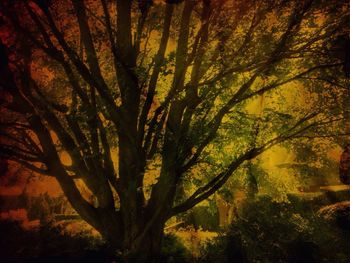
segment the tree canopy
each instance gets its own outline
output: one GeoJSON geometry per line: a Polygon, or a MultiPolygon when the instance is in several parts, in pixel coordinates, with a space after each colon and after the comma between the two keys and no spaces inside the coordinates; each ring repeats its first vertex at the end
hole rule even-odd
{"type": "Polygon", "coordinates": [[[273,146],[287,141],[303,138],[342,136],[347,134],[348,108],[349,42],[350,9],[348,1],[305,0],[301,1],[270,0],[258,1],[201,0],[171,1],[91,1],[26,0],[22,1],[1,1],[0,10],[2,31],[0,48],[1,120],[1,156],[39,173],[55,177],[69,201],[83,219],[97,229],[112,246],[126,256],[142,251],[146,257],[154,257],[159,249],[164,225],[168,219],[193,207],[219,190],[240,167],[273,146]],[[270,98],[271,104],[258,114],[250,105],[260,98],[270,98]],[[195,180],[197,187],[189,196],[184,196],[179,187],[187,180],[195,180]],[[85,198],[76,184],[81,179],[97,201],[91,202],[85,198]],[[156,177],[148,172],[156,166],[156,177]],[[153,184],[145,182],[153,176],[153,184]],[[297,104],[301,97],[304,104],[297,104]]]}

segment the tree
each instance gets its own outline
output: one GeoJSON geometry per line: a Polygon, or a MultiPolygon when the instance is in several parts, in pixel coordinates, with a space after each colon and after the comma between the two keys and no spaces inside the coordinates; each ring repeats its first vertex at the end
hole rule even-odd
{"type": "Polygon", "coordinates": [[[340,106],[339,115],[325,114],[334,105],[323,103],[311,111],[299,110],[290,115],[271,111],[260,130],[264,131],[261,139],[254,135],[254,118],[244,107],[258,96],[282,91],[291,83],[296,83],[300,89],[307,88],[316,81],[331,84],[339,93],[345,93],[343,70],[347,58],[335,54],[334,41],[338,36],[348,34],[349,10],[347,1],[324,1],[318,0],[288,1],[279,0],[253,1],[200,0],[176,1],[72,1],[26,0],[26,1],[1,1],[1,12],[3,31],[1,35],[1,86],[2,92],[1,157],[17,162],[36,172],[55,177],[73,207],[87,223],[96,228],[115,251],[133,262],[154,262],[158,257],[165,223],[169,218],[188,210],[215,193],[247,161],[253,159],[274,145],[305,135],[312,136],[344,120],[345,112],[340,106]],[[188,196],[182,196],[178,188],[197,170],[204,167],[210,173],[200,177],[198,188],[188,196]],[[213,164],[213,147],[230,143],[234,150],[218,165],[213,164]],[[146,185],[145,178],[151,165],[159,162],[160,169],[154,185],[146,185]],[[76,184],[81,179],[98,202],[91,203],[84,198],[76,184]],[[72,162],[64,162],[60,156],[64,151],[72,162]],[[327,73],[333,79],[323,78],[327,73]]]}

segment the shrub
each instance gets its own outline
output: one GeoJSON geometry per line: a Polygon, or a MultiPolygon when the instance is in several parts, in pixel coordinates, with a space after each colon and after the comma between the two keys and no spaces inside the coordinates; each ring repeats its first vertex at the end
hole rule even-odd
{"type": "MultiPolygon", "coordinates": [[[[0,232],[2,236],[0,243],[1,262],[63,262],[67,263],[72,262],[112,262],[115,257],[108,252],[101,239],[92,236],[82,232],[75,235],[68,234],[64,226],[53,226],[48,224],[32,230],[24,230],[18,221],[0,221],[0,232]]],[[[178,238],[172,234],[167,234],[164,239],[161,253],[162,259],[162,263],[188,263],[192,262],[190,254],[178,238]]]]}
{"type": "Polygon", "coordinates": [[[192,262],[190,253],[189,252],[181,242],[178,237],[177,238],[174,234],[168,233],[170,234],[166,234],[163,240],[162,249],[161,253],[162,259],[161,261],[165,263],[188,263],[192,262]]]}
{"type": "Polygon", "coordinates": [[[45,225],[33,230],[25,230],[20,226],[19,222],[11,221],[0,221],[0,231],[2,234],[2,238],[0,242],[0,250],[2,262],[77,262],[84,262],[95,259],[95,262],[110,262],[110,258],[104,249],[101,241],[86,235],[69,235],[63,231],[63,227],[57,226],[45,225]]]}
{"type": "Polygon", "coordinates": [[[297,206],[291,202],[274,202],[268,197],[263,197],[254,201],[246,203],[240,216],[231,226],[227,232],[203,248],[202,254],[199,260],[201,262],[225,263],[232,262],[274,262],[299,263],[306,262],[310,263],[315,262],[349,262],[348,239],[340,230],[334,227],[321,218],[308,207],[297,206]]]}

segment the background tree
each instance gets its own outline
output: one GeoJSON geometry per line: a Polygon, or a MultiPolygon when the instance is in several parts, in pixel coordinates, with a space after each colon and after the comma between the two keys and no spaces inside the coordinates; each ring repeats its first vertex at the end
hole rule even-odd
{"type": "Polygon", "coordinates": [[[347,1],[323,1],[319,0],[291,1],[276,0],[256,1],[231,1],[219,0],[154,2],[145,0],[135,1],[59,1],[1,1],[1,17],[4,30],[1,36],[1,52],[2,126],[1,153],[2,157],[19,163],[36,172],[55,177],[73,207],[85,221],[98,230],[114,250],[133,262],[151,262],[158,257],[165,223],[168,219],[191,208],[212,195],[247,161],[253,159],[274,145],[302,136],[311,136],[329,131],[338,132],[336,128],[345,118],[344,109],[326,97],[323,101],[316,99],[313,110],[297,109],[287,114],[274,109],[265,116],[258,136],[254,135],[256,117],[247,111],[247,105],[259,95],[280,93],[293,82],[295,89],[306,89],[313,86],[315,80],[328,83],[338,96],[345,94],[338,84],[346,71],[347,56],[340,56],[332,45],[339,35],[348,35],[349,9],[347,1]],[[183,196],[180,185],[194,177],[199,187],[188,196],[183,196]],[[76,183],[82,180],[97,202],[90,202],[82,195],[76,183]],[[150,168],[156,164],[160,167],[153,184],[146,183],[150,168]],[[325,72],[332,76],[332,80],[324,79],[325,72]],[[219,162],[217,156],[225,156],[219,162]],[[62,154],[69,156],[64,161],[62,154]]]}

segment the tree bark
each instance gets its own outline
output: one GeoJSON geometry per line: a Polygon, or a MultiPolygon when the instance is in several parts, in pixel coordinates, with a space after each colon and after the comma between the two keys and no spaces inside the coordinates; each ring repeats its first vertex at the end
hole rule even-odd
{"type": "Polygon", "coordinates": [[[149,230],[140,243],[133,247],[131,247],[129,251],[125,251],[124,260],[129,263],[158,263],[162,262],[161,251],[162,242],[164,235],[164,223],[155,223],[149,230]]]}
{"type": "MultiPolygon", "coordinates": [[[[138,236],[136,238],[127,230],[118,228],[117,226],[121,226],[119,221],[112,223],[111,221],[114,217],[105,213],[104,220],[101,217],[101,221],[106,221],[101,228],[97,229],[100,233],[106,242],[106,247],[111,255],[122,262],[129,263],[156,263],[163,262],[161,252],[162,242],[164,235],[164,231],[165,219],[158,220],[151,225],[142,235],[142,237],[138,236]]],[[[137,225],[133,224],[134,229],[142,229],[142,225],[147,227],[149,221],[145,220],[137,225]]]]}

